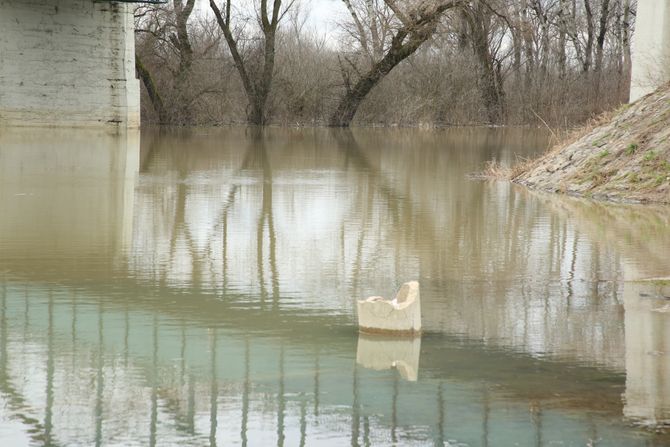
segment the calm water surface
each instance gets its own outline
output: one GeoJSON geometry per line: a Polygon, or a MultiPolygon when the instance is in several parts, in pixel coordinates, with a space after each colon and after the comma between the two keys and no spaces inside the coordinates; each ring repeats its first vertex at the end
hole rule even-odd
{"type": "Polygon", "coordinates": [[[546,148],[547,136],[534,130],[387,131],[267,130],[263,135],[243,129],[109,135],[91,131],[0,130],[0,445],[122,445],[268,445],[631,446],[670,446],[670,435],[662,426],[670,422],[670,310],[664,291],[649,294],[628,279],[670,275],[670,208],[605,205],[529,192],[514,185],[467,180],[491,158],[508,164],[546,148]],[[416,340],[359,337],[355,324],[355,300],[374,294],[392,295],[403,281],[420,280],[425,334],[416,340]]]}

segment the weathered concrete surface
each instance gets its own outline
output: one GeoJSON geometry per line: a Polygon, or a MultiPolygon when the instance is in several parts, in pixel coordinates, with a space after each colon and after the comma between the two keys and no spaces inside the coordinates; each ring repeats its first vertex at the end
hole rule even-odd
{"type": "Polygon", "coordinates": [[[632,52],[631,88],[630,97],[631,102],[635,101],[641,97],[652,92],[661,85],[670,80],[670,0],[645,0],[637,2],[637,10],[635,30],[633,35],[632,52]]]}
{"type": "Polygon", "coordinates": [[[624,412],[625,416],[645,425],[657,426],[670,424],[670,278],[663,280],[654,280],[627,282],[624,287],[626,354],[626,387],[624,412]]]}
{"type": "Polygon", "coordinates": [[[89,0],[0,0],[0,126],[90,126],[109,125],[117,127],[138,127],[140,122],[139,93],[139,81],[135,78],[134,47],[134,24],[131,4],[96,2],[89,0]]]}
{"type": "Polygon", "coordinates": [[[393,368],[397,369],[402,378],[408,381],[416,381],[418,377],[420,353],[421,347],[421,337],[416,337],[406,338],[388,337],[377,335],[369,335],[361,334],[358,339],[357,354],[356,360],[359,365],[365,368],[377,370],[385,370],[393,368]]]}
{"type": "Polygon", "coordinates": [[[374,296],[362,301],[357,302],[359,325],[359,329],[364,332],[379,333],[419,333],[421,329],[421,316],[419,283],[415,281],[404,283],[394,300],[386,300],[382,297],[374,296]]]}

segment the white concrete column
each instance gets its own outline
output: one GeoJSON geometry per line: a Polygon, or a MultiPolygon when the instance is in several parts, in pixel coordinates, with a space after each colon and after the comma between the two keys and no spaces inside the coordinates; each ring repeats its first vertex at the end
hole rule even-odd
{"type": "Polygon", "coordinates": [[[134,21],[130,4],[84,0],[0,0],[0,126],[96,126],[139,127],[139,83],[135,75],[134,21]]]}
{"type": "Polygon", "coordinates": [[[670,80],[670,0],[638,0],[636,22],[632,45],[632,64],[630,101],[632,102],[647,94],[652,92],[661,85],[670,80]]]}

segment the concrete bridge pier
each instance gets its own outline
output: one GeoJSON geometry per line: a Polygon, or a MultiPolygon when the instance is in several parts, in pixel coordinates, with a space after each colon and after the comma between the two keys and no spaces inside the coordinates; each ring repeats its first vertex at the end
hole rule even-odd
{"type": "Polygon", "coordinates": [[[0,126],[41,126],[88,127],[93,126],[138,127],[140,122],[139,83],[135,75],[134,21],[132,5],[107,1],[79,0],[0,0],[0,126]]]}
{"type": "Polygon", "coordinates": [[[666,82],[670,81],[670,0],[638,0],[637,5],[637,12],[635,29],[632,45],[632,64],[630,101],[632,102],[653,91],[666,82]]]}

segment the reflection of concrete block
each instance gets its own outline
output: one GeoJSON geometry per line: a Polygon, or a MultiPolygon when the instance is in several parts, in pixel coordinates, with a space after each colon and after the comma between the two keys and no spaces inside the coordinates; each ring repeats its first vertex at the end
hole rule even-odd
{"type": "Polygon", "coordinates": [[[417,381],[419,364],[421,341],[421,337],[401,338],[393,338],[376,335],[364,335],[359,335],[357,351],[357,364],[369,369],[382,370],[396,368],[403,379],[410,381],[417,381]]]}
{"type": "Polygon", "coordinates": [[[404,284],[393,300],[386,300],[381,297],[371,297],[363,301],[357,301],[359,328],[362,332],[377,333],[400,333],[413,334],[421,332],[421,316],[419,286],[419,282],[413,281],[404,284]]]}

